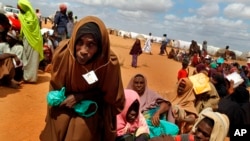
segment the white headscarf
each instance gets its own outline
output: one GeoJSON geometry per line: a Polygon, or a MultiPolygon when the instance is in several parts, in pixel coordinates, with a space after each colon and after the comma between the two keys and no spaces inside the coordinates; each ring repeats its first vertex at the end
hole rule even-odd
{"type": "Polygon", "coordinates": [[[223,141],[227,135],[228,134],[229,126],[229,121],[228,117],[224,114],[222,114],[218,112],[213,112],[212,108],[208,107],[210,108],[205,108],[205,109],[200,112],[202,113],[200,113],[197,121],[193,127],[192,130],[193,134],[196,131],[198,123],[204,118],[207,117],[213,120],[214,122],[214,126],[212,130],[211,136],[209,141],[223,141]]]}

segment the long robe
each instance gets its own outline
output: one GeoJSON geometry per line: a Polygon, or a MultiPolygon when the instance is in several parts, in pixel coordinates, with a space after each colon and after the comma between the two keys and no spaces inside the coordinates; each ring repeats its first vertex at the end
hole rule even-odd
{"type": "Polygon", "coordinates": [[[153,37],[149,36],[146,41],[143,48],[143,51],[147,53],[150,53],[152,49],[151,48],[151,42],[152,38],[153,37]]]}
{"type": "Polygon", "coordinates": [[[124,91],[122,83],[119,61],[115,54],[110,49],[110,45],[108,33],[104,24],[98,17],[88,16],[79,21],[75,26],[71,38],[68,40],[63,40],[55,51],[52,61],[52,68],[50,84],[50,90],[58,90],[65,86],[66,90],[66,95],[78,93],[84,95],[84,100],[91,100],[97,103],[98,109],[94,115],[88,118],[79,116],[71,109],[60,107],[48,107],[48,111],[46,119],[46,125],[39,138],[43,141],[95,141],[114,141],[116,136],[116,115],[120,113],[124,107],[125,101],[124,91]],[[91,22],[96,23],[100,30],[101,34],[101,54],[86,65],[80,65],[76,60],[73,54],[75,54],[75,48],[74,46],[76,41],[77,31],[85,24],[91,22]],[[93,69],[99,81],[89,85],[82,75],[93,69]]]}
{"type": "Polygon", "coordinates": [[[24,75],[23,77],[25,81],[30,82],[36,82],[37,80],[39,62],[44,59],[43,48],[43,42],[41,33],[38,19],[31,4],[28,0],[18,0],[18,5],[24,13],[21,12],[18,16],[19,19],[21,24],[21,29],[20,34],[22,38],[23,36],[23,47],[24,47],[22,60],[23,64],[24,75]]]}

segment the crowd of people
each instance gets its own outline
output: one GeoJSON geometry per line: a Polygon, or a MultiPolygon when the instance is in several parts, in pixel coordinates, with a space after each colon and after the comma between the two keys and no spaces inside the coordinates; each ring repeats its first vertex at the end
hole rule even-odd
{"type": "Polygon", "coordinates": [[[21,24],[21,30],[17,30],[13,29],[8,19],[5,15],[1,13],[1,26],[2,30],[1,35],[1,55],[0,53],[1,59],[1,67],[4,71],[0,71],[0,79],[4,85],[14,88],[19,88],[21,83],[20,84],[20,80],[29,83],[34,83],[37,81],[37,77],[39,62],[44,58],[43,50],[43,46],[42,37],[40,32],[40,28],[38,19],[29,1],[25,0],[19,0],[17,4],[20,11],[18,18],[21,24]]]}
{"type": "Polygon", "coordinates": [[[0,72],[0,84],[13,88],[17,89],[21,88],[21,84],[26,83],[36,83],[38,78],[38,70],[46,71],[51,63],[53,54],[59,43],[62,39],[70,38],[75,23],[72,10],[67,12],[67,7],[64,3],[59,5],[59,11],[55,15],[54,22],[54,28],[53,32],[46,32],[42,34],[41,30],[42,28],[42,16],[39,9],[34,10],[31,4],[28,0],[19,0],[17,4],[18,9],[20,10],[20,14],[6,15],[4,13],[0,13],[1,34],[0,39],[0,56],[2,64],[1,66],[3,71],[0,72]],[[18,18],[18,22],[21,26],[21,28],[17,28],[15,23],[12,22],[12,16],[18,18]]]}
{"type": "MultiPolygon", "coordinates": [[[[231,63],[221,57],[215,59],[208,55],[206,49],[207,41],[204,41],[201,52],[197,51],[197,44],[194,40],[190,46],[189,56],[194,57],[198,54],[202,54],[203,58],[195,64],[191,63],[188,59],[182,56],[182,67],[176,75],[177,81],[175,91],[170,94],[174,95],[174,99],[168,99],[151,89],[145,74],[139,73],[134,75],[125,87],[122,81],[120,66],[118,58],[111,48],[107,29],[102,20],[94,16],[87,16],[74,23],[71,11],[66,14],[67,7],[64,3],[59,6],[60,11],[55,15],[53,35],[48,32],[42,35],[40,29],[39,19],[28,0],[18,0],[18,7],[21,12],[19,16],[21,27],[20,31],[12,30],[8,19],[4,14],[0,14],[0,70],[0,83],[13,88],[20,88],[21,82],[36,83],[39,65],[44,67],[51,63],[51,78],[49,84],[49,91],[47,95],[48,105],[45,126],[39,137],[41,141],[85,140],[90,141],[155,141],[159,140],[170,141],[197,141],[201,140],[208,141],[222,141],[233,132],[235,126],[244,125],[250,125],[250,113],[249,92],[246,88],[250,86],[250,70],[248,65],[241,65],[236,62],[231,63]],[[189,66],[195,67],[195,71],[190,73],[189,66]]],[[[137,58],[143,51],[151,54],[151,33],[142,50],[139,38],[135,41],[129,54],[133,56],[131,66],[137,68],[137,58]]],[[[166,49],[166,33],[163,40],[160,52],[161,56],[166,49]]],[[[169,59],[171,52],[167,53],[169,59]]]]}

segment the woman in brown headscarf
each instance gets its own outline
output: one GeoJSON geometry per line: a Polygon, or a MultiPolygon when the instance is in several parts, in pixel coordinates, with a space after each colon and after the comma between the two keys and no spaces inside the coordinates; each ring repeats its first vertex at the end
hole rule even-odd
{"type": "MultiPolygon", "coordinates": [[[[52,68],[50,84],[50,91],[55,90],[59,90],[63,87],[65,87],[65,95],[67,98],[58,106],[52,107],[48,105],[48,111],[46,119],[46,125],[40,136],[41,141],[72,141],[70,140],[78,141],[82,140],[87,141],[114,141],[116,134],[116,115],[122,111],[125,101],[124,91],[121,78],[121,74],[118,59],[114,53],[110,49],[109,37],[105,25],[98,17],[88,16],[79,21],[75,26],[71,38],[68,40],[63,40],[55,51],[52,62],[52,68]],[[96,103],[98,108],[94,115],[87,117],[79,116],[73,109],[74,105],[81,101],[85,101],[90,100],[96,103]]],[[[93,107],[89,107],[88,112],[94,112],[93,107]]]]}
{"type": "Polygon", "coordinates": [[[137,37],[136,40],[133,45],[129,53],[131,56],[132,54],[132,61],[131,66],[136,68],[137,66],[137,60],[139,55],[142,54],[141,43],[139,39],[137,37]]]}
{"type": "Polygon", "coordinates": [[[177,94],[175,98],[171,101],[173,106],[173,114],[176,119],[176,124],[178,124],[180,131],[181,134],[186,133],[190,132],[195,121],[198,116],[198,113],[196,109],[194,104],[195,100],[195,95],[193,89],[193,85],[189,78],[182,78],[178,81],[177,88],[177,94]]]}

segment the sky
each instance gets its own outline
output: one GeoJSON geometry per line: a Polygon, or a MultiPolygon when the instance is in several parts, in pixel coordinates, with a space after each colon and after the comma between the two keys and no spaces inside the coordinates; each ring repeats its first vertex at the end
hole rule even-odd
{"type": "MultiPolygon", "coordinates": [[[[30,0],[31,3],[34,9],[40,9],[42,16],[47,16],[52,15],[55,11],[59,9],[59,4],[63,3],[67,4],[69,10],[73,11],[74,16],[76,16],[80,19],[85,16],[92,15],[96,16],[103,20],[105,24],[108,28],[112,28],[144,34],[151,32],[153,36],[162,37],[163,34],[167,34],[168,38],[189,41],[194,40],[201,44],[205,39],[208,44],[216,47],[223,48],[228,45],[230,49],[245,52],[250,52],[250,0],[63,0],[30,0]]],[[[11,5],[16,7],[17,3],[17,0],[1,0],[2,3],[6,5],[11,5]]]]}

